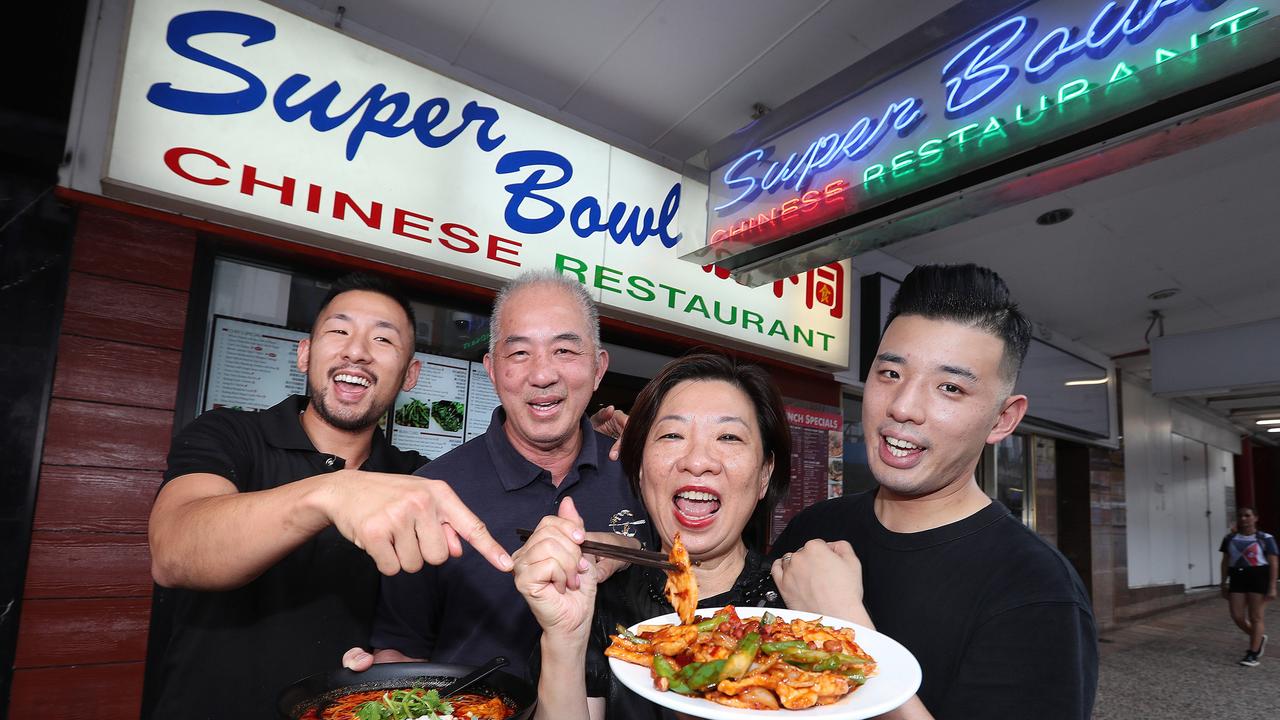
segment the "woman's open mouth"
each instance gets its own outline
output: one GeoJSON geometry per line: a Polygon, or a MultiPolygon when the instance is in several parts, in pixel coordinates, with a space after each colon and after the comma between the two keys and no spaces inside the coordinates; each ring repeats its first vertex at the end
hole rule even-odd
{"type": "Polygon", "coordinates": [[[679,490],[673,497],[674,516],[678,523],[688,528],[694,529],[704,527],[714,521],[714,517],[721,507],[720,496],[706,488],[695,488],[687,487],[679,490]]]}

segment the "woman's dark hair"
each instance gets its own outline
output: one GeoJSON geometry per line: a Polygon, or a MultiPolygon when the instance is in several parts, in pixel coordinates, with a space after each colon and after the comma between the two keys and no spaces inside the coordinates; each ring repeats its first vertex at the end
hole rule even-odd
{"type": "Polygon", "coordinates": [[[977,328],[1000,338],[1005,343],[1000,374],[1011,383],[1015,381],[1027,352],[1031,336],[1031,324],[1019,310],[1002,278],[992,270],[972,264],[959,265],[925,265],[914,268],[904,279],[892,300],[883,331],[899,315],[916,315],[929,319],[949,321],[977,328]]]}
{"type": "MultiPolygon", "coordinates": [[[[409,322],[410,332],[416,336],[416,318],[412,306],[402,293],[396,284],[382,277],[363,272],[354,272],[343,276],[333,283],[329,291],[324,298],[317,313],[316,320],[318,321],[325,308],[340,294],[353,291],[364,291],[384,295],[398,304],[405,313],[409,322]]],[[[411,337],[409,342],[414,343],[416,338],[411,337]]]]}
{"type": "Polygon", "coordinates": [[[741,535],[748,548],[763,552],[768,542],[769,528],[773,509],[786,493],[790,483],[791,436],[781,395],[765,370],[756,365],[740,363],[720,353],[699,351],[671,361],[641,390],[634,403],[622,438],[620,462],[634,492],[640,496],[640,476],[646,439],[657,417],[658,411],[667,394],[675,387],[685,381],[724,381],[740,389],[750,400],[755,410],[763,446],[764,458],[773,460],[773,467],[765,497],[758,502],[741,535]]]}

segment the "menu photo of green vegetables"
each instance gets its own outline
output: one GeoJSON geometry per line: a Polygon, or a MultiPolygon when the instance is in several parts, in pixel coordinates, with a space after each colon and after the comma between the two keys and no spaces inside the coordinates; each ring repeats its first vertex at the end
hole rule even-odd
{"type": "Polygon", "coordinates": [[[449,400],[440,400],[429,402],[414,398],[398,407],[395,412],[395,424],[402,426],[426,430],[433,429],[449,433],[456,433],[462,431],[465,415],[465,405],[461,402],[449,400]]]}

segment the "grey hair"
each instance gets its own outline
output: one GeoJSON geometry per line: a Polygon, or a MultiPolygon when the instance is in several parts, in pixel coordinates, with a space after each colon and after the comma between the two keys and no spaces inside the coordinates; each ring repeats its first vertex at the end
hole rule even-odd
{"type": "Polygon", "coordinates": [[[524,272],[503,286],[496,296],[490,317],[488,350],[491,355],[495,351],[503,311],[508,300],[519,290],[534,286],[548,286],[563,289],[578,303],[584,314],[593,348],[598,351],[601,347],[598,308],[585,286],[572,277],[563,275],[552,269],[539,269],[524,272]]]}

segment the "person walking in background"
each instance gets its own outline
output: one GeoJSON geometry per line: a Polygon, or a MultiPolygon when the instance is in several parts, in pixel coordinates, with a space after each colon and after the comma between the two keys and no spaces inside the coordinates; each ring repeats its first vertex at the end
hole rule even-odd
{"type": "Polygon", "coordinates": [[[1277,571],[1280,553],[1274,536],[1257,529],[1257,515],[1253,508],[1247,506],[1238,508],[1236,530],[1225,536],[1219,548],[1222,553],[1222,593],[1228,599],[1232,619],[1243,632],[1250,637],[1250,646],[1238,664],[1250,667],[1257,666],[1264,652],[1267,639],[1264,620],[1265,605],[1277,597],[1277,571]]]}

